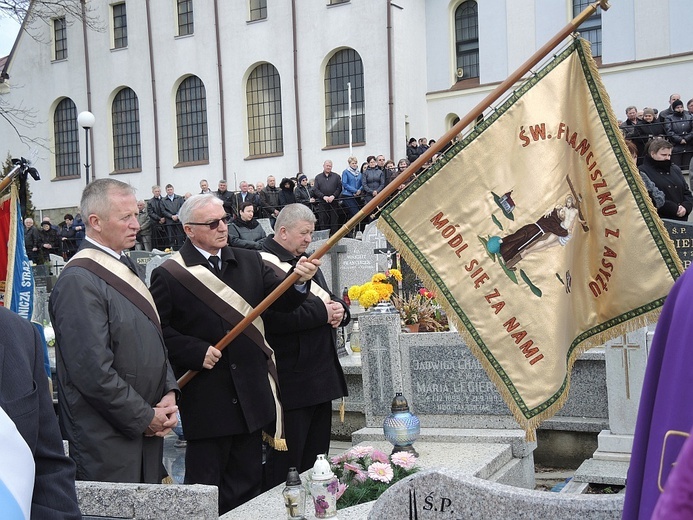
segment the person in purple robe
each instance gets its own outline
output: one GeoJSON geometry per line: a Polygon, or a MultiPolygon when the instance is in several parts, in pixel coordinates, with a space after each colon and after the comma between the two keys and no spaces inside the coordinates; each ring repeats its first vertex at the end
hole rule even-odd
{"type": "MultiPolygon", "coordinates": [[[[689,468],[678,470],[685,473],[676,479],[670,479],[678,457],[693,425],[693,386],[690,382],[693,363],[693,349],[690,344],[693,330],[693,272],[687,270],[676,282],[667,297],[658,321],[648,358],[635,431],[630,464],[627,477],[623,518],[629,520],[649,520],[663,491],[680,495],[681,483],[674,483],[683,477],[690,483],[693,470],[689,468]]],[[[681,499],[691,501],[691,486],[686,491],[687,495],[665,500],[670,504],[681,499]]],[[[690,466],[693,449],[689,446],[682,456],[690,466]]]]}
{"type": "Polygon", "coordinates": [[[657,501],[652,520],[685,520],[693,518],[693,449],[692,430],[681,451],[674,468],[668,478],[663,492],[657,501]]]}

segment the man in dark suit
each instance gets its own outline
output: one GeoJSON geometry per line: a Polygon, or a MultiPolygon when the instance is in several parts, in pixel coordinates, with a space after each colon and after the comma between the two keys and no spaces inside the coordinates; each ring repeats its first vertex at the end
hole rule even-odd
{"type": "MultiPolygon", "coordinates": [[[[239,216],[241,209],[242,204],[245,202],[254,202],[254,195],[248,191],[248,183],[245,181],[241,181],[239,185],[240,192],[235,193],[235,208],[236,214],[233,216],[239,216]]],[[[258,210],[255,207],[254,210],[258,210]]]]}
{"type": "MultiPolygon", "coordinates": [[[[49,391],[46,373],[44,369],[42,344],[37,331],[29,322],[4,308],[0,307],[0,436],[0,457],[3,467],[0,471],[0,483],[4,482],[7,488],[25,484],[30,492],[33,487],[33,494],[26,497],[26,507],[30,507],[32,519],[60,520],[81,518],[75,491],[75,465],[64,453],[63,446],[49,391]],[[34,465],[33,486],[29,480],[23,482],[22,477],[30,466],[32,455],[34,465]],[[5,481],[2,474],[4,470],[10,471],[10,481],[5,481]],[[17,460],[23,453],[28,457],[26,461],[17,460]],[[12,432],[12,424],[17,428],[12,432]]],[[[0,512],[0,516],[9,515],[10,511],[6,504],[0,512]]]]}
{"type": "Polygon", "coordinates": [[[79,251],[64,268],[51,294],[49,310],[56,334],[56,346],[60,424],[63,435],[70,443],[70,457],[77,463],[77,479],[115,482],[160,483],[164,475],[162,462],[163,438],[177,423],[176,393],[178,388],[168,361],[160,324],[151,295],[135,271],[134,264],[127,261],[121,252],[134,246],[139,228],[137,202],[132,187],[114,179],[97,179],[84,188],[80,204],[88,232],[79,251]]]}
{"type": "MultiPolygon", "coordinates": [[[[185,437],[187,441],[185,482],[215,485],[219,488],[219,515],[258,495],[261,489],[263,427],[266,440],[280,447],[284,443],[282,417],[276,389],[276,369],[273,352],[265,342],[262,321],[259,317],[221,353],[214,345],[284,279],[265,265],[257,252],[227,247],[227,216],[221,200],[211,195],[195,195],[185,202],[179,213],[187,239],[180,251],[152,272],[151,290],[158,309],[171,362],[178,377],[189,369],[201,372],[183,388],[180,404],[185,437]],[[276,419],[276,435],[270,436],[266,427],[276,419]]],[[[303,261],[295,267],[301,281],[276,301],[273,307],[290,311],[305,301],[309,287],[305,282],[313,276],[319,264],[303,261]]]]}
{"type": "MultiPolygon", "coordinates": [[[[284,408],[288,451],[271,450],[265,465],[267,488],[271,488],[285,480],[290,467],[297,467],[301,473],[312,467],[318,454],[328,452],[331,432],[332,401],[347,395],[346,383],[336,350],[336,328],[348,324],[350,318],[348,306],[330,292],[323,275],[319,270],[311,286],[311,294],[299,308],[290,313],[281,313],[269,310],[263,315],[267,340],[276,353],[282,401],[284,408]]],[[[263,242],[262,259],[280,274],[288,272],[304,254],[311,241],[316,219],[312,211],[301,203],[284,206],[277,218],[274,235],[263,242]]]]}
{"type": "Polygon", "coordinates": [[[221,201],[222,199],[224,209],[228,214],[233,216],[237,214],[238,208],[233,192],[227,189],[228,185],[226,179],[221,179],[218,183],[218,190],[214,193],[221,201]]]}
{"type": "Polygon", "coordinates": [[[147,206],[147,213],[149,217],[152,234],[152,246],[153,248],[162,250],[168,247],[165,225],[166,220],[163,215],[161,205],[162,200],[161,193],[161,187],[155,184],[152,188],[152,196],[149,200],[147,206]]]}
{"type": "Polygon", "coordinates": [[[184,240],[184,237],[178,213],[184,202],[184,198],[174,193],[174,189],[173,185],[169,184],[165,186],[166,192],[166,196],[161,199],[160,204],[161,212],[165,220],[166,235],[168,240],[168,246],[177,251],[180,248],[184,240]]]}

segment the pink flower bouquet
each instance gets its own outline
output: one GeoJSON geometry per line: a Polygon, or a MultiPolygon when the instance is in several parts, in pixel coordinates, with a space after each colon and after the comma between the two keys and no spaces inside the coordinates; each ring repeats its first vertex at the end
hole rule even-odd
{"type": "Polygon", "coordinates": [[[337,508],[340,509],[377,499],[386,489],[396,482],[418,471],[416,464],[417,458],[410,453],[400,452],[390,456],[381,451],[369,446],[356,446],[342,454],[331,459],[332,469],[339,479],[339,488],[337,508]]]}

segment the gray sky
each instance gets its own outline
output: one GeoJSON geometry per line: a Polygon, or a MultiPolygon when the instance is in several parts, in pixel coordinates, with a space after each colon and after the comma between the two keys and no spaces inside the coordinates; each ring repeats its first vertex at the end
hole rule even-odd
{"type": "Polygon", "coordinates": [[[10,53],[18,32],[20,26],[19,23],[12,19],[5,17],[0,17],[0,57],[6,56],[10,53]]]}

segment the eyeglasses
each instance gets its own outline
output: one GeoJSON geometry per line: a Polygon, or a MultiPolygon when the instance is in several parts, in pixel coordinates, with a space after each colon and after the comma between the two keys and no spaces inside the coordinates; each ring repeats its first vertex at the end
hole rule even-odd
{"type": "Polygon", "coordinates": [[[187,222],[186,225],[208,226],[210,230],[216,230],[222,221],[228,225],[232,218],[230,214],[225,214],[223,218],[216,219],[210,222],[199,223],[193,222],[187,222]]]}

